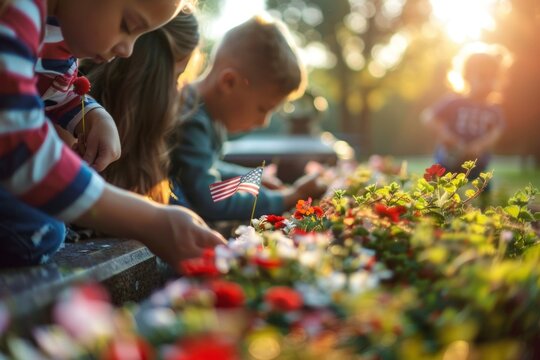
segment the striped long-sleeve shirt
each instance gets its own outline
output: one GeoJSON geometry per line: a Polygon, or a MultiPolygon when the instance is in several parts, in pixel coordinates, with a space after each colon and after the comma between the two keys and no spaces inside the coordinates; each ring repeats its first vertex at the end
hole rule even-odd
{"type": "Polygon", "coordinates": [[[68,221],[77,218],[92,206],[103,192],[104,182],[97,174],[81,161],[79,157],[62,143],[44,112],[44,104],[38,92],[35,67],[44,35],[46,0],[12,0],[0,15],[0,186],[7,190],[26,203],[49,214],[68,221]]]}
{"type": "MultiPolygon", "coordinates": [[[[76,126],[80,121],[82,116],[81,96],[75,93],[72,85],[77,77],[78,67],[77,60],[67,48],[58,23],[55,18],[48,17],[46,22],[45,31],[45,37],[39,52],[36,67],[36,72],[38,76],[37,88],[45,105],[45,112],[49,119],[63,128],[73,134],[76,126]]],[[[85,113],[100,106],[94,99],[89,96],[85,96],[85,113]]]]}

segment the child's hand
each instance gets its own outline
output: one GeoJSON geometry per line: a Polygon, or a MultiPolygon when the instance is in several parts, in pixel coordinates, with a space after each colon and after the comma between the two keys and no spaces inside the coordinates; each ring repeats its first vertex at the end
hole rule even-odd
{"type": "Polygon", "coordinates": [[[166,206],[149,201],[143,197],[115,187],[106,183],[101,196],[91,209],[79,217],[75,222],[80,225],[90,227],[98,231],[124,238],[132,238],[143,242],[150,250],[176,268],[180,260],[201,255],[204,249],[225,243],[225,239],[219,234],[209,228],[200,217],[190,210],[179,206],[166,206]]]}
{"type": "Polygon", "coordinates": [[[83,134],[83,125],[81,120],[75,130],[78,141],[76,150],[86,162],[99,172],[104,170],[108,165],[119,158],[121,153],[121,144],[117,128],[111,116],[103,108],[97,108],[85,114],[86,134],[83,134]]]}
{"type": "Polygon", "coordinates": [[[321,196],[326,192],[327,186],[319,180],[320,174],[317,173],[305,175],[297,180],[295,182],[289,190],[288,188],[284,199],[285,205],[288,208],[294,206],[298,200],[302,199],[306,199],[310,197],[317,198],[321,196]]]}
{"type": "Polygon", "coordinates": [[[167,206],[162,208],[163,213],[162,224],[152,229],[152,238],[145,242],[151,251],[176,268],[181,260],[189,258],[201,256],[204,249],[209,248],[213,248],[218,245],[226,243],[225,239],[217,232],[209,228],[203,220],[191,210],[178,206],[167,206]]]}
{"type": "Polygon", "coordinates": [[[284,185],[282,181],[278,178],[274,176],[263,176],[261,181],[263,186],[267,188],[272,190],[276,190],[283,189],[284,185]]]}
{"type": "Polygon", "coordinates": [[[274,190],[284,189],[284,185],[280,179],[276,177],[277,171],[277,166],[274,164],[268,164],[264,169],[264,171],[262,177],[262,185],[269,189],[274,190]]]}

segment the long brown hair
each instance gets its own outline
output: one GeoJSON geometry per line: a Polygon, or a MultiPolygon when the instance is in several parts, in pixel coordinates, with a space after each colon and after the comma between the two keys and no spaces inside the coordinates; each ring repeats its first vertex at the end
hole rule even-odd
{"type": "Polygon", "coordinates": [[[198,23],[193,13],[181,13],[163,27],[140,37],[135,44],[132,57],[124,59],[116,59],[110,63],[98,66],[90,71],[89,75],[92,85],[92,94],[107,110],[115,120],[120,136],[122,151],[121,158],[109,166],[102,174],[106,180],[115,185],[147,196],[158,202],[167,203],[170,195],[170,187],[167,179],[170,162],[166,138],[173,128],[176,116],[178,96],[176,87],[175,70],[175,62],[181,61],[189,57],[197,46],[199,39],[198,23]]]}

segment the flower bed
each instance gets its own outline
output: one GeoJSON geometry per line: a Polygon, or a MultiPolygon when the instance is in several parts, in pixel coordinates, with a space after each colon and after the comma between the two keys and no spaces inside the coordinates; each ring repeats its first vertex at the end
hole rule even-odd
{"type": "Polygon", "coordinates": [[[353,358],[372,359],[488,359],[535,358],[540,354],[537,344],[540,331],[540,253],[537,236],[532,225],[540,216],[531,212],[528,206],[538,192],[530,186],[512,196],[506,206],[481,210],[475,206],[492,176],[488,172],[470,182],[466,178],[475,163],[470,162],[463,165],[463,173],[446,173],[444,168],[434,165],[421,177],[409,177],[402,171],[379,171],[359,166],[350,176],[340,176],[341,188],[315,205],[308,199],[299,201],[292,216],[267,215],[253,221],[252,227],[241,227],[229,245],[206,251],[203,257],[184,261],[178,268],[185,276],[169,284],[143,304],[114,309],[98,285],[86,285],[64,294],[55,307],[54,316],[56,324],[35,329],[31,341],[6,335],[4,346],[16,358],[99,359],[277,359],[353,358]]]}

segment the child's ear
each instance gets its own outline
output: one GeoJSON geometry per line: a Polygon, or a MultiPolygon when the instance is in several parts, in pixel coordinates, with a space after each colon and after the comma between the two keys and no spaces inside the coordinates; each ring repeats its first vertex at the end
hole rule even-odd
{"type": "Polygon", "coordinates": [[[234,69],[230,68],[226,68],[221,72],[219,80],[219,85],[221,90],[225,93],[229,93],[233,91],[238,87],[241,77],[239,73],[234,69]]]}

